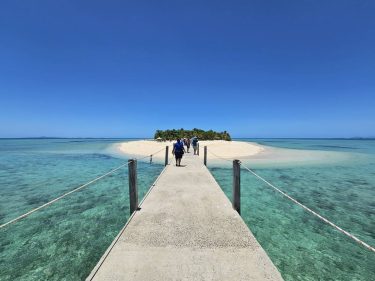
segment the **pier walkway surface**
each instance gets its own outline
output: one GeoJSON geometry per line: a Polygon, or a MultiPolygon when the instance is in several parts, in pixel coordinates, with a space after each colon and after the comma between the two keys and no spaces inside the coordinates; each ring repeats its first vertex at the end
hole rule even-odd
{"type": "Polygon", "coordinates": [[[186,153],[182,161],[182,167],[168,165],[151,191],[141,206],[141,210],[137,211],[108,249],[86,280],[139,280],[143,281],[154,280],[282,280],[282,277],[243,221],[239,214],[232,207],[231,203],[225,195],[211,174],[198,157],[186,153]]]}

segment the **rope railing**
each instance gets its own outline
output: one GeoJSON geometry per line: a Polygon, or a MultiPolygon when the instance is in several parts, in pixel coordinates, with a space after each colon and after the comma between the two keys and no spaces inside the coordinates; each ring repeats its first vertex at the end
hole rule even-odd
{"type": "Polygon", "coordinates": [[[283,191],[256,173],[251,169],[246,166],[241,162],[241,166],[252,174],[257,178],[262,181],[275,190],[293,202],[301,207],[305,210],[317,217],[324,222],[329,225],[333,227],[337,230],[363,246],[369,250],[373,252],[375,252],[375,248],[366,243],[347,231],[338,226],[337,225],[321,215],[311,209],[283,191]]]}
{"type": "Polygon", "coordinates": [[[219,159],[230,162],[232,162],[232,158],[225,158],[218,155],[214,153],[209,150],[207,150],[207,152],[216,157],[219,159]]]}
{"type": "Polygon", "coordinates": [[[113,173],[128,164],[129,163],[124,163],[118,167],[94,179],[66,193],[38,207],[31,210],[24,214],[17,217],[18,218],[13,219],[10,221],[1,225],[0,224],[0,229],[8,225],[18,221],[30,215],[35,212],[52,204],[60,200],[69,195],[82,189],[99,180],[113,173]]]}
{"type": "Polygon", "coordinates": [[[151,157],[163,151],[165,151],[165,148],[163,148],[155,152],[140,158],[136,158],[136,160],[142,160],[150,157],[153,158],[151,157]]]}
{"type": "Polygon", "coordinates": [[[81,190],[86,187],[115,172],[120,169],[129,164],[129,162],[136,160],[142,160],[152,156],[166,149],[164,148],[162,149],[157,151],[151,154],[144,157],[132,159],[127,162],[122,164],[116,168],[115,168],[104,174],[78,187],[70,191],[63,194],[52,200],[21,215],[5,223],[0,225],[0,229],[4,228],[5,227],[22,219],[27,217],[35,212],[40,210],[52,204],[57,202],[67,196],[71,194],[81,190]]]}
{"type": "Polygon", "coordinates": [[[311,214],[315,216],[327,224],[331,226],[337,230],[363,246],[369,250],[375,253],[375,248],[363,241],[349,232],[343,229],[328,219],[319,214],[300,202],[299,201],[280,189],[256,173],[251,169],[247,167],[241,162],[240,161],[241,166],[246,170],[252,174],[257,178],[262,181],[266,184],[271,187],[279,193],[293,202],[311,214]]]}
{"type": "MultiPolygon", "coordinates": [[[[375,248],[368,244],[349,232],[343,229],[323,216],[319,214],[299,201],[277,187],[256,173],[251,169],[246,166],[240,161],[239,160],[240,165],[246,170],[256,177],[257,178],[265,183],[279,193],[296,204],[322,221],[336,229],[338,231],[342,233],[356,242],[369,250],[373,252],[375,252],[375,248]]],[[[232,162],[233,161],[218,155],[208,150],[208,152],[219,159],[232,162]]]]}

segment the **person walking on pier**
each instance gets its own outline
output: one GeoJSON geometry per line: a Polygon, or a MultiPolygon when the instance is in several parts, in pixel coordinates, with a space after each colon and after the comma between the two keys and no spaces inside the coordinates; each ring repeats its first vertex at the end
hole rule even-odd
{"type": "Polygon", "coordinates": [[[176,166],[181,166],[181,161],[182,157],[185,152],[184,145],[182,141],[178,138],[177,141],[178,142],[173,145],[172,155],[173,153],[175,156],[176,162],[176,166]]]}
{"type": "Polygon", "coordinates": [[[190,146],[191,142],[190,143],[190,138],[187,138],[186,141],[187,153],[189,153],[190,146]]]}
{"type": "Polygon", "coordinates": [[[199,142],[198,144],[198,139],[197,137],[193,137],[192,140],[192,144],[194,152],[194,155],[197,155],[198,153],[198,148],[199,142]]]}

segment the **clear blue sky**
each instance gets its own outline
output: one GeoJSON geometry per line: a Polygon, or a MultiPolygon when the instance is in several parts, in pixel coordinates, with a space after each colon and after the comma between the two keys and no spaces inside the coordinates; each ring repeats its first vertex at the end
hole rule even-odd
{"type": "Polygon", "coordinates": [[[375,136],[375,0],[357,0],[317,1],[313,0],[205,1],[92,1],[37,1],[1,0],[0,5],[0,137],[54,136],[69,137],[151,137],[155,129],[200,127],[204,129],[227,130],[235,137],[332,137],[375,136]]]}

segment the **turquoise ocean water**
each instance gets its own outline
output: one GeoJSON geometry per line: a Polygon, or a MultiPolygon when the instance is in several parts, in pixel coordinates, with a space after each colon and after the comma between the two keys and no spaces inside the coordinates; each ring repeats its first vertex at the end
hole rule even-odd
{"type": "MultiPolygon", "coordinates": [[[[311,157],[314,161],[290,159],[276,164],[270,159],[259,164],[256,159],[244,160],[244,163],[270,182],[309,207],[369,244],[375,247],[375,140],[329,140],[273,139],[271,140],[253,140],[260,144],[282,148],[282,153],[286,155],[290,154],[298,158],[298,152],[302,149],[301,157],[311,157]]],[[[241,189],[242,217],[281,273],[285,280],[375,280],[375,254],[332,228],[281,195],[243,169],[241,175],[241,189]]],[[[228,197],[231,198],[231,170],[211,165],[210,169],[228,197]]]]}
{"type": "MultiPolygon", "coordinates": [[[[129,216],[129,208],[127,166],[80,191],[72,194],[18,222],[0,230],[0,280],[84,280],[126,222],[129,216]]],[[[125,163],[127,160],[113,154],[109,147],[120,140],[42,139],[36,140],[4,140],[0,141],[0,224],[4,223],[73,189],[125,163]]],[[[139,162],[138,167],[138,179],[141,199],[163,168],[161,164],[152,164],[139,162]]]]}
{"type": "MultiPolygon", "coordinates": [[[[127,167],[16,223],[0,229],[0,280],[84,280],[129,217],[127,167]]],[[[259,139],[248,140],[272,147],[281,156],[277,161],[267,156],[262,159],[243,159],[244,163],[254,169],[259,174],[297,199],[371,245],[375,246],[375,140],[349,140],[259,139]]],[[[280,271],[285,280],[375,280],[375,254],[357,244],[292,203],[243,170],[242,175],[242,217],[280,271]]],[[[0,225],[126,162],[126,157],[114,152],[113,144],[123,141],[104,139],[2,139],[0,143],[0,225]]],[[[142,197],[163,168],[161,164],[138,163],[138,172],[140,192],[142,197]]],[[[231,198],[231,169],[227,163],[209,162],[209,168],[226,194],[231,198]]]]}

